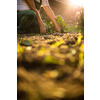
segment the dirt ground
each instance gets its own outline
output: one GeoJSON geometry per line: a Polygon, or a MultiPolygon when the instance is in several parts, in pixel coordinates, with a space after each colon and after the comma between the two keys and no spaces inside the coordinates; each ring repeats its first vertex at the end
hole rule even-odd
{"type": "MultiPolygon", "coordinates": [[[[80,51],[79,47],[75,46],[75,43],[78,37],[78,34],[72,33],[56,33],[50,34],[46,33],[48,34],[38,36],[34,34],[26,34],[28,35],[23,34],[19,35],[18,42],[19,44],[22,40],[27,39],[33,41],[33,44],[30,46],[19,46],[21,47],[25,50],[24,51],[23,53],[18,53],[17,56],[17,81],[17,86],[18,100],[84,100],[84,65],[78,66],[79,58],[78,56],[80,51]],[[57,47],[53,47],[53,45],[52,44],[62,40],[63,38],[64,42],[60,45],[57,47]]],[[[84,39],[83,37],[81,44],[84,43],[84,39]]]]}
{"type": "MultiPolygon", "coordinates": [[[[21,53],[17,53],[17,100],[84,100],[84,63],[80,64],[79,63],[80,59],[79,58],[80,48],[81,44],[84,44],[84,34],[80,44],[77,47],[75,44],[78,38],[78,33],[61,33],[56,32],[54,33],[48,34],[50,33],[42,34],[33,34],[35,33],[27,34],[18,34],[17,39],[17,43],[22,43],[20,42],[27,39],[33,41],[33,43],[31,46],[27,46],[21,45],[19,46],[25,50],[21,53]]],[[[55,11],[55,10],[53,11],[56,12],[56,15],[64,14],[66,13],[61,11],[63,10],[58,10],[58,12],[55,11]],[[59,13],[59,11],[60,11],[61,13],[59,13]]],[[[44,16],[46,17],[44,13],[42,11],[42,16],[44,16]]],[[[55,8],[55,7],[50,3],[52,5],[52,9],[56,9],[55,8]]],[[[49,17],[45,18],[48,19],[48,18],[49,17]]]]}

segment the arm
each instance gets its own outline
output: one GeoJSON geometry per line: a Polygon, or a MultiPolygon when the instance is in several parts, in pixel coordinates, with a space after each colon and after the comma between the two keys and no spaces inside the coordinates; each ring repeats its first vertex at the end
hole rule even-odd
{"type": "Polygon", "coordinates": [[[40,32],[42,33],[46,33],[46,29],[45,25],[44,25],[42,20],[38,11],[35,7],[35,4],[33,0],[25,0],[27,4],[30,8],[32,10],[36,13],[37,17],[36,15],[37,19],[37,20],[40,26],[40,32]]]}
{"type": "Polygon", "coordinates": [[[43,6],[44,9],[51,20],[54,24],[55,26],[55,30],[58,32],[60,32],[61,28],[60,27],[57,23],[55,17],[55,16],[50,6],[43,6]]]}

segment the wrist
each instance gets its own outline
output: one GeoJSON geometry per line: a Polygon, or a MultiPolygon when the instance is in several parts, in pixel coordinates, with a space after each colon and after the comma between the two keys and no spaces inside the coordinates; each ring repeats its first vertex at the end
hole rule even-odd
{"type": "Polygon", "coordinates": [[[56,23],[55,28],[61,27],[57,24],[56,23]]]}
{"type": "Polygon", "coordinates": [[[46,26],[44,24],[40,24],[40,27],[43,28],[46,26]]]}

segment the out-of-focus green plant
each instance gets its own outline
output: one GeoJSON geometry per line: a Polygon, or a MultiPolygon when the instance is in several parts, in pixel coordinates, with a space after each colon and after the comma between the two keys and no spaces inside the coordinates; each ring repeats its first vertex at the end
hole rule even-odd
{"type": "MultiPolygon", "coordinates": [[[[82,68],[84,68],[84,44],[81,44],[79,47],[80,52],[79,53],[79,59],[78,66],[82,68]]],[[[80,44],[81,42],[81,40],[83,36],[82,36],[80,32],[78,35],[78,38],[75,44],[76,46],[80,44]]]]}
{"type": "MultiPolygon", "coordinates": [[[[61,28],[61,33],[66,32],[67,28],[67,26],[65,22],[64,21],[63,16],[62,18],[59,14],[56,19],[56,20],[58,24],[61,28]]],[[[51,20],[47,20],[46,23],[47,27],[48,25],[49,31],[50,33],[54,33],[55,31],[55,27],[52,21],[51,20]]]]}
{"type": "Polygon", "coordinates": [[[46,23],[46,24],[48,28],[48,32],[53,33],[55,32],[55,27],[52,21],[51,20],[47,20],[46,23]]]}
{"type": "Polygon", "coordinates": [[[80,49],[81,52],[84,52],[84,44],[81,44],[80,49]]]}
{"type": "Polygon", "coordinates": [[[55,48],[59,46],[64,43],[64,40],[61,40],[51,45],[52,48],[55,48]]]}
{"type": "Polygon", "coordinates": [[[81,42],[81,40],[83,36],[82,36],[80,32],[78,35],[78,38],[75,44],[75,45],[79,45],[81,42]]]}
{"type": "Polygon", "coordinates": [[[84,30],[82,29],[83,28],[77,25],[73,26],[67,25],[66,28],[67,26],[67,30],[65,31],[70,32],[80,32],[84,33],[84,30]]]}
{"type": "Polygon", "coordinates": [[[43,56],[45,53],[46,49],[43,47],[41,47],[40,50],[39,50],[35,53],[40,56],[43,56]]]}
{"type": "Polygon", "coordinates": [[[62,17],[59,15],[58,15],[56,20],[57,20],[58,25],[61,27],[61,33],[66,32],[67,28],[67,26],[65,22],[64,21],[63,17],[62,17]]]}
{"type": "Polygon", "coordinates": [[[20,47],[19,43],[17,43],[17,53],[23,53],[24,52],[23,48],[20,47]]]}
{"type": "Polygon", "coordinates": [[[82,5],[80,11],[76,16],[76,20],[77,24],[78,27],[76,28],[83,30],[84,30],[84,7],[82,5]]]}
{"type": "Polygon", "coordinates": [[[50,54],[50,50],[45,48],[45,47],[42,46],[40,49],[41,50],[39,50],[35,53],[39,56],[45,56],[43,55],[49,56],[50,54]]]}
{"type": "Polygon", "coordinates": [[[84,69],[84,44],[81,44],[80,48],[79,57],[79,61],[78,65],[79,67],[83,67],[84,69]]]}
{"type": "MultiPolygon", "coordinates": [[[[61,28],[61,33],[66,32],[80,32],[84,33],[84,8],[82,8],[82,9],[79,13],[79,14],[76,18],[76,22],[78,23],[74,26],[67,25],[64,21],[63,17],[59,15],[57,16],[56,20],[58,24],[61,28]]],[[[47,20],[46,23],[46,24],[48,27],[50,33],[54,33],[55,31],[55,27],[52,21],[51,20],[47,20]]]]}
{"type": "Polygon", "coordinates": [[[45,63],[50,63],[57,64],[58,60],[55,58],[51,56],[46,56],[44,60],[45,63]]]}

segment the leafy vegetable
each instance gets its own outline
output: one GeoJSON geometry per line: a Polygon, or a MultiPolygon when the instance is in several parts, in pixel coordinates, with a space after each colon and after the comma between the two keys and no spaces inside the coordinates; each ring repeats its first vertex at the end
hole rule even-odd
{"type": "MultiPolygon", "coordinates": [[[[58,15],[56,19],[56,20],[58,24],[61,28],[61,33],[66,32],[67,28],[67,27],[66,23],[65,23],[63,18],[59,15],[58,15]]],[[[55,31],[55,27],[51,20],[47,20],[46,23],[46,24],[48,27],[50,33],[54,33],[55,31]]]]}
{"type": "Polygon", "coordinates": [[[62,18],[59,14],[57,17],[57,22],[58,24],[61,28],[61,33],[65,32],[67,30],[67,26],[65,22],[64,21],[63,16],[62,18]]]}

